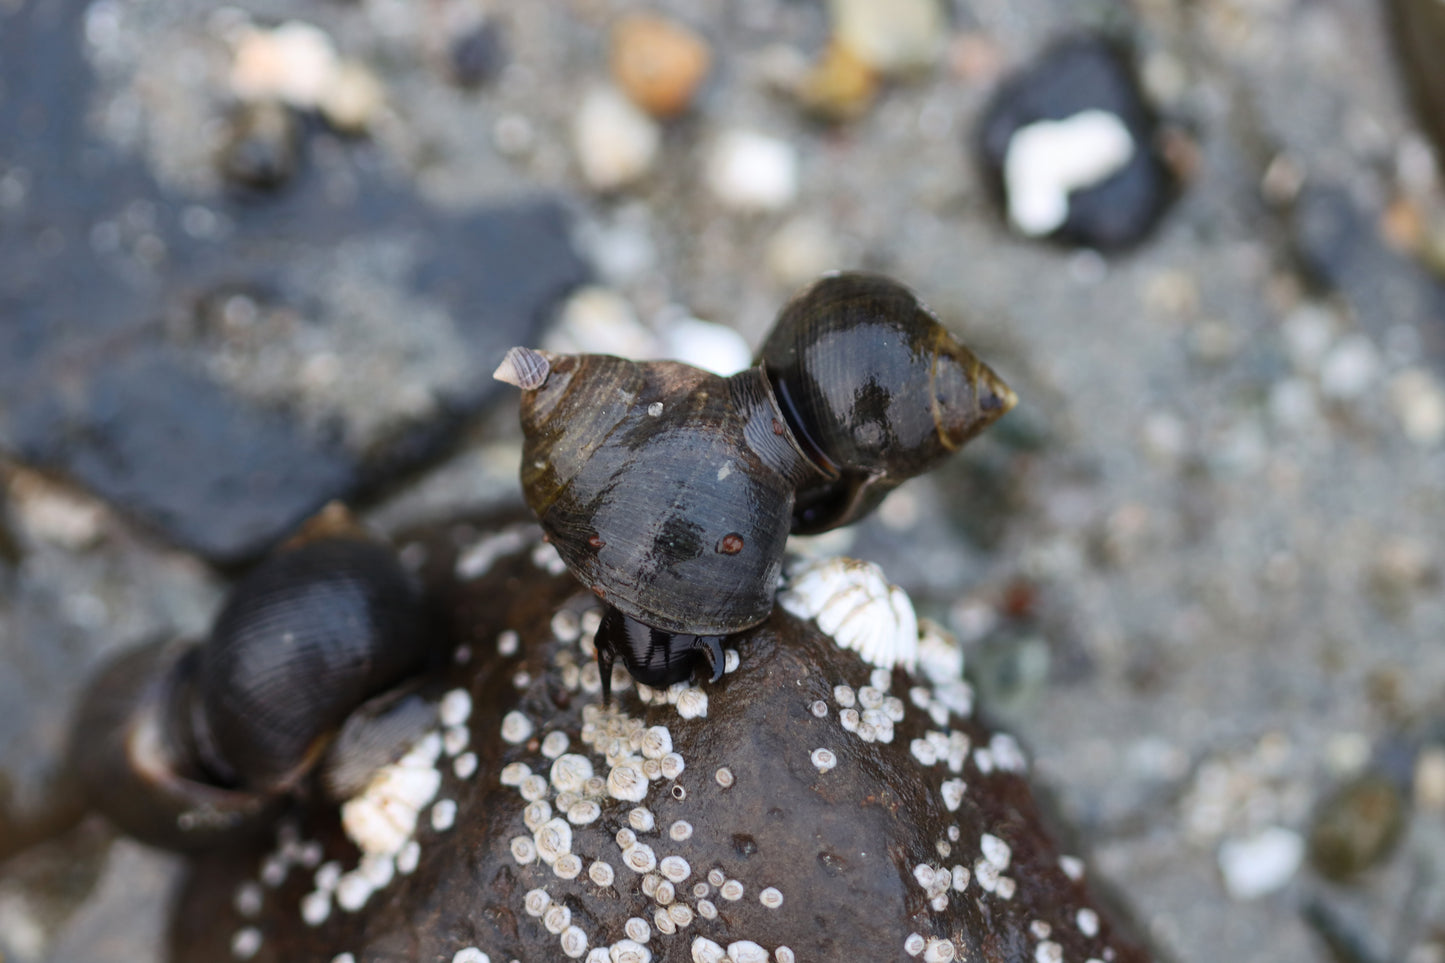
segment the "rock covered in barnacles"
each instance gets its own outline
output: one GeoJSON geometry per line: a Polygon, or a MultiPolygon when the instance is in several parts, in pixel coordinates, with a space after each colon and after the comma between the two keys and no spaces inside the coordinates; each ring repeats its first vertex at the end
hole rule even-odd
{"type": "MultiPolygon", "coordinates": [[[[650,690],[615,672],[612,707],[604,709],[590,639],[600,616],[593,597],[558,569],[555,552],[526,527],[483,536],[459,528],[450,539],[409,548],[443,598],[460,648],[448,676],[431,685],[439,726],[339,811],[333,803],[302,812],[262,853],[210,857],[196,865],[175,916],[173,958],[178,961],[411,959],[465,961],[579,959],[594,963],[630,961],[1028,960],[1130,963],[1148,958],[1092,899],[1080,860],[1060,853],[1042,830],[1019,745],[974,719],[957,647],[926,622],[914,644],[921,675],[876,666],[780,606],[763,625],[729,640],[725,675],[718,684],[650,690]]],[[[893,618],[891,631],[919,634],[919,623],[893,618]]],[[[882,576],[876,604],[895,609],[882,576]]]]}
{"type": "Polygon", "coordinates": [[[1047,50],[1031,67],[1001,87],[982,121],[979,138],[985,166],[1001,197],[1010,224],[1024,235],[1103,249],[1124,248],[1141,240],[1157,221],[1175,192],[1173,178],[1155,143],[1156,117],[1143,95],[1125,51],[1111,42],[1095,36],[1071,38],[1047,50]]]}

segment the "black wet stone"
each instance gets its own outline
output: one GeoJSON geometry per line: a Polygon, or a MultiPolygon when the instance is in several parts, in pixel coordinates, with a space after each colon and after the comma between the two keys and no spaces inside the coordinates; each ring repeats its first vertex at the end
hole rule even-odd
{"type": "Polygon", "coordinates": [[[449,50],[451,79],[459,86],[471,88],[488,83],[498,75],[506,64],[507,54],[504,33],[494,19],[487,19],[466,30],[453,39],[449,50]]]}
{"type": "MultiPolygon", "coordinates": [[[[84,2],[30,3],[0,11],[0,178],[7,187],[0,225],[0,453],[73,479],[181,545],[222,563],[252,558],[325,501],[362,495],[442,451],[472,416],[503,391],[489,376],[509,345],[534,342],[556,303],[587,274],[571,243],[566,210],[559,199],[542,194],[465,212],[440,211],[419,198],[374,144],[337,139],[317,124],[303,124],[305,144],[283,191],[184,195],[159,185],[140,159],[121,153],[91,133],[93,82],[81,45],[84,2]],[[308,323],[321,342],[350,343],[350,315],[329,274],[354,265],[357,250],[402,252],[382,282],[400,305],[421,304],[442,320],[450,377],[429,383],[432,369],[416,369],[428,402],[374,431],[348,434],[334,423],[401,386],[374,376],[376,396],[360,392],[314,411],[301,396],[276,400],[216,375],[221,342],[195,335],[197,309],[214,291],[264,291],[270,307],[308,323]]],[[[416,320],[403,314],[386,336],[396,357],[416,320]]],[[[248,164],[248,183],[274,183],[282,167],[248,164]]],[[[283,341],[271,350],[296,351],[283,341]]]]}
{"type": "Polygon", "coordinates": [[[1045,51],[1033,64],[1001,86],[985,113],[977,136],[984,166],[999,198],[1007,198],[1003,170],[1009,144],[1019,130],[1040,121],[1061,121],[1087,110],[1101,110],[1117,116],[1135,141],[1135,154],[1121,170],[1092,187],[1071,193],[1067,220],[1047,237],[1063,243],[1107,250],[1125,248],[1141,241],[1155,225],[1177,191],[1174,178],[1155,146],[1156,115],[1144,98],[1127,53],[1122,47],[1103,37],[1085,36],[1063,40],[1045,51]]]}

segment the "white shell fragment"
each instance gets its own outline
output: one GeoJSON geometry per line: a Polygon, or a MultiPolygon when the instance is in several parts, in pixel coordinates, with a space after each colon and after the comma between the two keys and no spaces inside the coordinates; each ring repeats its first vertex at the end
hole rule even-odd
{"type": "Polygon", "coordinates": [[[917,661],[919,641],[919,624],[911,602],[901,589],[888,583],[881,569],[874,564],[846,558],[829,558],[802,564],[793,571],[788,585],[777,601],[797,618],[815,620],[819,628],[844,648],[855,651],[866,661],[879,668],[892,669],[896,664],[913,671],[917,661]]]}
{"type": "Polygon", "coordinates": [[[1017,131],[1009,142],[1004,165],[1010,221],[1026,236],[1045,236],[1060,227],[1068,217],[1069,193],[1095,185],[1116,173],[1128,163],[1136,150],[1133,137],[1117,115],[1093,108],[1059,121],[1039,121],[1017,131]]]}

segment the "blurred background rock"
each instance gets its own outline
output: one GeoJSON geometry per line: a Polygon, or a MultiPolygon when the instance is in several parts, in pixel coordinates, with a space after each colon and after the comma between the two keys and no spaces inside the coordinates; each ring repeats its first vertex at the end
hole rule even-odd
{"type": "Polygon", "coordinates": [[[1025,740],[1069,827],[1169,959],[1445,961],[1445,594],[1445,203],[1438,170],[1445,32],[1437,0],[1137,0],[743,0],[734,4],[356,0],[215,5],[171,0],[0,0],[0,858],[0,957],[15,960],[156,960],[173,863],[82,815],[61,763],[67,721],[87,672],[110,653],[155,637],[201,632],[227,578],[327,499],[352,498],[383,528],[516,499],[516,416],[487,376],[507,345],[528,342],[741,365],[788,293],[828,268],[881,269],[909,283],[1019,390],[1021,407],[949,466],[893,495],[875,519],[799,548],[869,557],[963,639],[987,708],[1025,740]]]}

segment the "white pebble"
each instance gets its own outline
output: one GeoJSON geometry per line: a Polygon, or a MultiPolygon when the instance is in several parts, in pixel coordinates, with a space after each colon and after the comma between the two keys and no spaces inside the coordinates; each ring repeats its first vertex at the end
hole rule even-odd
{"type": "Polygon", "coordinates": [[[453,763],[454,774],[459,778],[464,780],[469,779],[476,773],[478,765],[477,756],[470,751],[456,757],[453,763]]]}
{"type": "Polygon", "coordinates": [[[1245,901],[1255,899],[1281,888],[1296,874],[1304,854],[1304,841],[1298,833],[1279,827],[1269,827],[1249,837],[1227,840],[1219,847],[1218,860],[1226,889],[1235,900],[1245,901]]]}
{"type": "Polygon", "coordinates": [[[234,934],[231,941],[231,954],[238,959],[249,959],[259,951],[262,943],[262,934],[256,927],[245,927],[234,934]]]}
{"type": "Polygon", "coordinates": [[[1078,910],[1076,917],[1076,923],[1079,930],[1085,937],[1094,938],[1099,932],[1099,918],[1097,913],[1092,909],[1086,907],[1078,910]]]}
{"type": "Polygon", "coordinates": [[[945,806],[950,812],[957,811],[961,804],[966,790],[966,785],[963,780],[957,779],[944,781],[941,787],[941,793],[945,806]]]}
{"type": "Polygon", "coordinates": [[[572,133],[574,146],[583,178],[593,188],[600,191],[614,191],[638,180],[652,167],[660,146],[661,132],[659,126],[618,91],[609,87],[592,86],[584,96],[574,116],[572,133]]]}
{"type": "Polygon", "coordinates": [[[1040,942],[1036,948],[1034,956],[1035,963],[1062,963],[1064,958],[1062,946],[1056,942],[1045,940],[1040,942]]]}
{"type": "Polygon", "coordinates": [[[792,145],[783,140],[747,130],[729,130],[720,135],[713,144],[706,162],[705,179],[715,196],[725,204],[736,209],[764,211],[781,209],[794,202],[798,188],[798,161],[796,152],[792,145]]]}
{"type": "Polygon", "coordinates": [[[416,870],[419,864],[420,852],[420,845],[414,840],[410,840],[398,851],[395,861],[396,870],[404,875],[409,875],[416,870]]]}
{"type": "Polygon", "coordinates": [[[498,634],[496,642],[498,653],[506,658],[516,654],[519,649],[520,639],[519,635],[515,630],[507,629],[498,634]]]}

